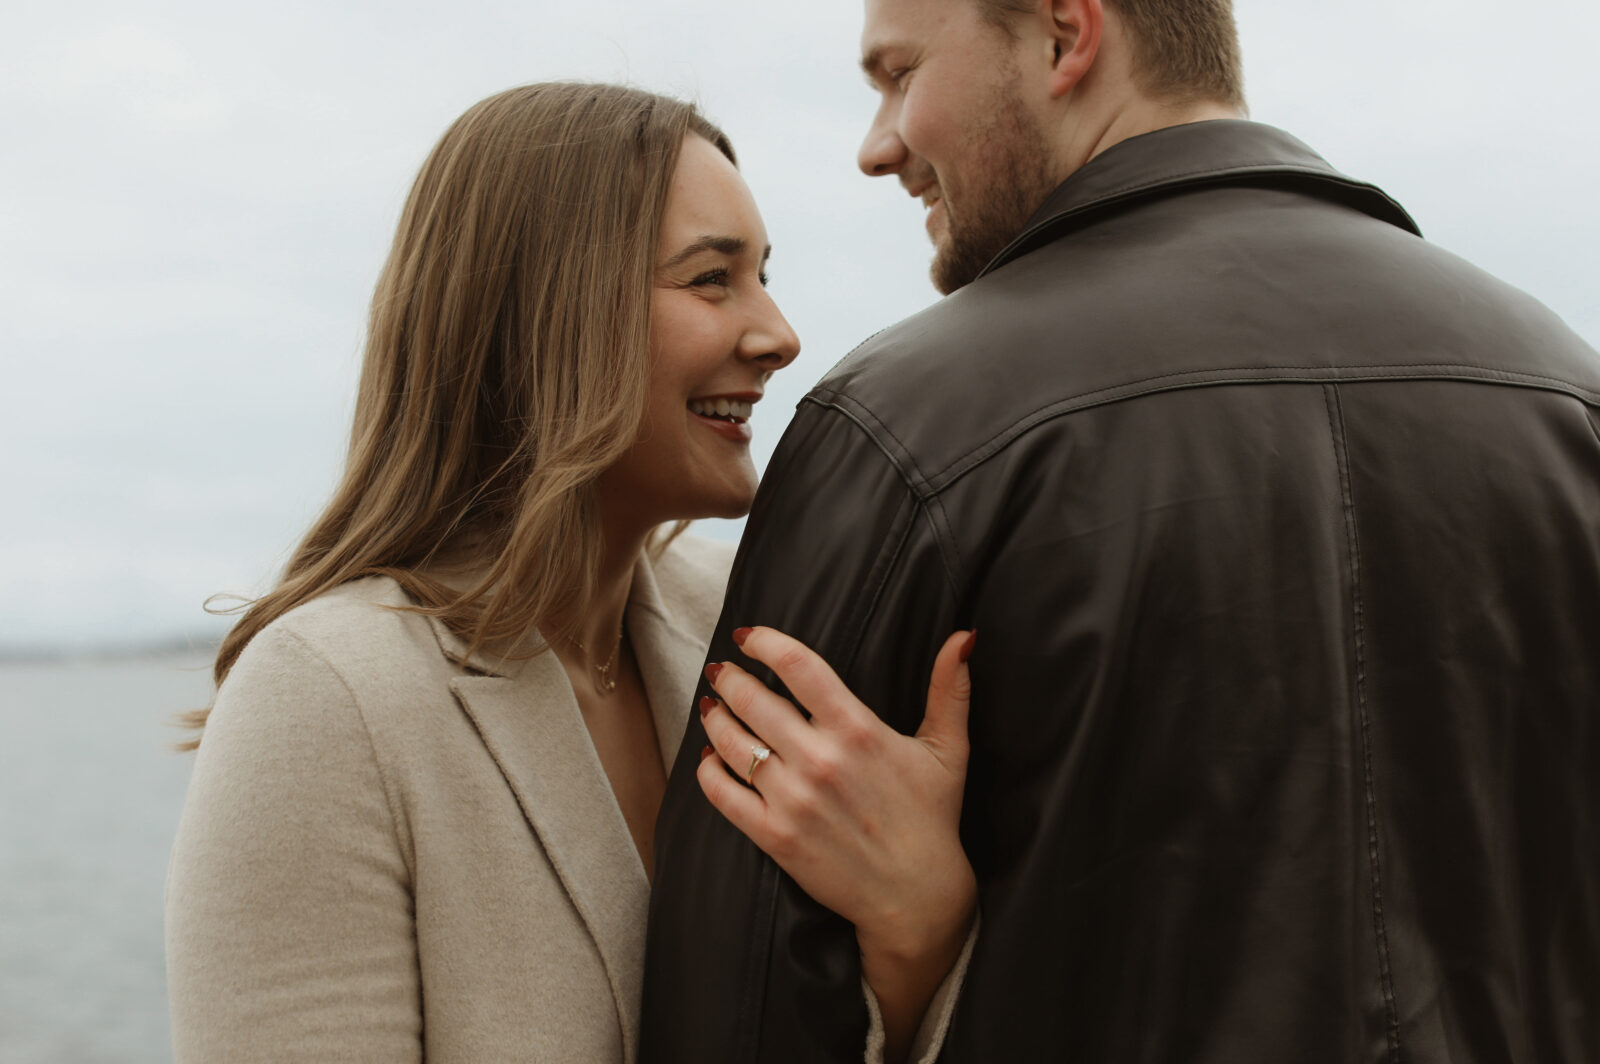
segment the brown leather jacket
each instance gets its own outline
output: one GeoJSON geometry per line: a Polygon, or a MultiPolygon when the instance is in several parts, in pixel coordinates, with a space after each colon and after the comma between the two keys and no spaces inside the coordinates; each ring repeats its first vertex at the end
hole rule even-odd
{"type": "MultiPolygon", "coordinates": [[[[1228,120],[1167,129],[1115,146],[1066,181],[979,281],[865,343],[808,395],[767,470],[710,654],[734,660],[733,626],[771,624],[810,642],[897,729],[915,729],[935,648],[956,627],[978,627],[964,839],[980,880],[982,929],[942,1058],[948,1062],[1600,1061],[1600,357],[1540,304],[1421,239],[1404,211],[1376,189],[1342,176],[1289,135],[1228,120]]],[[[704,735],[693,714],[658,827],[640,1059],[650,1064],[854,1060],[866,1025],[851,927],[815,904],[708,806],[692,777],[704,735]]]]}

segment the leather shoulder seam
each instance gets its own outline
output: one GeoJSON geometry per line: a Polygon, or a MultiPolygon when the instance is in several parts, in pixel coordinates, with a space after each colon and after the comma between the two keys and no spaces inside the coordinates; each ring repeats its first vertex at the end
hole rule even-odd
{"type": "MultiPolygon", "coordinates": [[[[902,500],[902,511],[897,514],[890,534],[885,536],[873,564],[861,586],[865,593],[853,611],[848,628],[851,633],[851,648],[859,649],[863,643],[861,635],[874,615],[915,527],[916,511],[923,508],[915,497],[908,496],[902,500]]],[[[855,658],[853,649],[850,659],[842,664],[846,670],[853,669],[855,658]]]]}
{"type": "Polygon", "coordinates": [[[1366,367],[1232,367],[1158,375],[1056,400],[1023,414],[1004,428],[925,476],[917,469],[921,490],[936,494],[1040,424],[1069,413],[1164,392],[1203,387],[1248,384],[1319,384],[1414,380],[1456,380],[1563,392],[1592,405],[1600,405],[1600,394],[1564,379],[1465,364],[1417,363],[1366,367]]]}
{"type": "Polygon", "coordinates": [[[834,410],[857,427],[885,457],[911,491],[920,498],[926,489],[927,480],[912,458],[909,448],[867,407],[848,395],[829,391],[815,390],[802,400],[824,408],[834,410]]]}
{"type": "Polygon", "coordinates": [[[961,551],[950,530],[950,525],[937,491],[931,488],[912,457],[910,451],[871,410],[852,398],[839,393],[817,390],[803,400],[834,411],[854,424],[880,451],[895,470],[917,507],[923,511],[933,532],[948,579],[953,587],[959,587],[958,575],[962,566],[961,551]],[[892,447],[882,437],[892,441],[892,447]]]}

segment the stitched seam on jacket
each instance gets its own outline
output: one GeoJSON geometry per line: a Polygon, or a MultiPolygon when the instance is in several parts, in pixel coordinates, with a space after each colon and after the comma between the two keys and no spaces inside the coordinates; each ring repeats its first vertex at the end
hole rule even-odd
{"type": "Polygon", "coordinates": [[[1594,392],[1563,379],[1463,364],[1441,363],[1418,363],[1401,365],[1336,368],[1284,367],[1229,367],[1152,376],[1052,402],[1019,416],[1003,429],[959,455],[928,477],[909,458],[909,450],[871,411],[854,398],[835,389],[819,386],[801,400],[836,410],[857,424],[875,442],[920,499],[941,492],[962,476],[1000,452],[1036,426],[1054,418],[1090,408],[1186,388],[1256,384],[1321,384],[1329,382],[1365,382],[1405,380],[1414,372],[1429,374],[1415,379],[1450,379],[1465,382],[1487,382],[1519,387],[1545,388],[1575,397],[1591,405],[1600,405],[1600,392],[1594,392]],[[898,457],[876,433],[877,427],[907,454],[898,457]]]}
{"type": "Polygon", "coordinates": [[[391,821],[391,831],[412,885],[417,879],[411,847],[401,843],[399,825],[404,822],[398,815],[390,781],[378,756],[370,727],[360,701],[350,683],[338,668],[299,633],[284,625],[282,631],[307,654],[327,668],[345,690],[367,740],[368,748],[391,821]]]}
{"type": "MultiPolygon", "coordinates": [[[[930,487],[910,456],[910,451],[894,433],[867,408],[850,397],[836,392],[818,389],[801,400],[834,411],[855,425],[888,461],[914,500],[922,506],[937,505],[940,515],[945,513],[937,492],[930,487]],[[893,441],[903,455],[897,455],[878,435],[879,431],[893,441]]],[[[961,552],[953,537],[947,515],[943,529],[929,510],[929,518],[947,575],[953,586],[959,587],[957,573],[961,565],[961,552]]]]}
{"type": "Polygon", "coordinates": [[[930,494],[926,501],[922,503],[930,525],[933,529],[936,543],[940,546],[941,559],[948,579],[953,589],[960,588],[959,574],[965,566],[941,493],[936,492],[930,494]]]}
{"type": "MultiPolygon", "coordinates": [[[[1493,382],[1526,387],[1546,387],[1598,404],[1600,395],[1561,379],[1461,364],[1441,363],[1319,369],[1304,367],[1232,367],[1158,375],[1055,401],[1020,416],[1004,429],[960,455],[922,481],[929,492],[942,490],[966,471],[957,469],[965,462],[980,464],[1009,445],[1013,440],[1044,421],[1086,408],[1189,387],[1229,386],[1227,385],[1383,381],[1405,379],[1410,372],[1460,374],[1456,379],[1493,382]],[[942,480],[950,473],[949,479],[934,488],[933,481],[942,480]]],[[[875,424],[879,423],[876,416],[862,408],[875,424]]]]}
{"type": "Polygon", "coordinates": [[[1336,385],[1324,385],[1335,460],[1339,477],[1351,574],[1352,621],[1356,660],[1356,695],[1362,751],[1362,769],[1367,828],[1368,866],[1380,984],[1386,1011],[1386,1023],[1391,1063],[1401,1064],[1401,1050],[1398,1011],[1384,915],[1377,797],[1373,765],[1371,718],[1366,696],[1366,652],[1360,542],[1355,516],[1352,476],[1340,396],[1336,385]]]}
{"type": "Polygon", "coordinates": [[[815,393],[806,397],[805,401],[837,411],[859,427],[886,457],[899,475],[920,499],[926,494],[927,479],[912,459],[910,449],[868,408],[850,396],[830,391],[831,399],[826,401],[816,397],[815,393]],[[878,436],[879,432],[894,442],[900,453],[893,452],[878,436]]]}
{"type": "Polygon", "coordinates": [[[921,508],[917,500],[908,494],[896,516],[889,535],[885,537],[884,547],[862,584],[868,591],[850,622],[851,655],[844,665],[845,670],[852,670],[863,641],[862,636],[869,621],[876,611],[890,578],[910,539],[915,526],[915,512],[921,508]]]}
{"type": "MultiPolygon", "coordinates": [[[[773,937],[776,932],[776,907],[781,878],[775,862],[768,858],[762,862],[762,882],[757,886],[764,900],[755,927],[765,927],[765,935],[752,935],[746,970],[745,987],[737,1012],[740,1028],[735,1037],[735,1059],[756,1062],[761,1059],[761,1025],[767,999],[773,937]]],[[[908,493],[862,586],[870,590],[847,624],[852,651],[850,657],[841,662],[840,671],[847,671],[853,666],[862,643],[861,634],[874,612],[914,525],[913,515],[918,501],[908,493]]]]}
{"type": "Polygon", "coordinates": [[[759,1056],[761,1021],[766,999],[773,938],[776,933],[776,913],[780,876],[776,864],[769,856],[760,862],[761,881],[758,885],[759,896],[763,898],[755,927],[766,926],[765,937],[753,935],[747,957],[745,988],[737,1013],[740,1028],[734,1041],[735,1059],[757,1062],[759,1056]]]}
{"type": "MultiPolygon", "coordinates": [[[[733,1044],[736,1061],[760,1061],[762,1019],[767,1001],[773,937],[776,933],[776,912],[781,876],[776,864],[769,857],[761,862],[761,881],[756,888],[762,901],[755,923],[757,929],[765,927],[765,934],[752,934],[747,959],[744,987],[736,1012],[737,1027],[733,1044]]],[[[864,436],[882,451],[908,491],[862,585],[868,592],[846,624],[852,656],[841,660],[840,672],[852,668],[862,643],[861,634],[875,611],[914,526],[914,514],[921,506],[905,480],[904,471],[869,429],[847,411],[828,404],[816,404],[839,413],[861,430],[864,436]]]]}

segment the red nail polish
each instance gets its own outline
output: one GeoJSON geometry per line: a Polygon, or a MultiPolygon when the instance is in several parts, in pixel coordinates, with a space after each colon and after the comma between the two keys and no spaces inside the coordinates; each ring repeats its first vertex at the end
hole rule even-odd
{"type": "Polygon", "coordinates": [[[704,670],[704,674],[709,683],[715,684],[718,677],[724,668],[723,664],[717,663],[706,664],[704,670]]]}
{"type": "Polygon", "coordinates": [[[708,713],[718,705],[717,700],[708,696],[704,696],[699,701],[698,706],[701,714],[704,715],[708,713]]]}
{"type": "Polygon", "coordinates": [[[701,762],[706,759],[714,752],[713,747],[708,745],[703,748],[701,752],[701,762]]]}
{"type": "Polygon", "coordinates": [[[736,644],[742,647],[745,641],[754,629],[750,627],[743,627],[735,629],[732,633],[732,638],[736,644]]]}
{"type": "Polygon", "coordinates": [[[975,627],[969,634],[965,643],[959,653],[959,659],[962,663],[966,663],[969,659],[975,647],[977,635],[977,631],[975,627]]]}

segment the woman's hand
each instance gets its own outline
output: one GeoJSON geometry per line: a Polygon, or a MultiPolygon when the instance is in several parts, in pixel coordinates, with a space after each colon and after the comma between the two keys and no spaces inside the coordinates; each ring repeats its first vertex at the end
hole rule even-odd
{"type": "Polygon", "coordinates": [[[969,747],[966,730],[970,683],[966,664],[976,632],[958,632],[949,638],[935,659],[923,723],[913,738],[896,733],[853,695],[826,663],[805,645],[771,628],[753,628],[734,633],[744,653],[770,667],[811,715],[810,719],[743,669],[729,663],[708,665],[706,673],[720,699],[703,698],[700,707],[712,745],[704,750],[697,778],[712,805],[782,867],[810,896],[855,925],[865,976],[882,1008],[889,1061],[903,1056],[933,994],[960,954],[976,911],[976,879],[959,840],[959,822],[969,747]]]}

